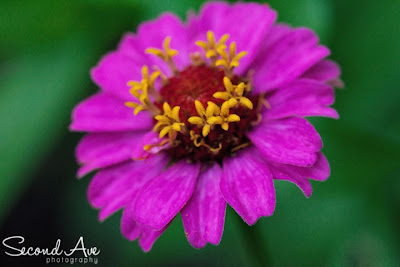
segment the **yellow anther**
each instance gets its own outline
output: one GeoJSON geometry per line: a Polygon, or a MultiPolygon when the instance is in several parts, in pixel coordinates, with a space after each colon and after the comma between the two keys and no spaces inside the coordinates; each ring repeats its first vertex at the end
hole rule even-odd
{"type": "Polygon", "coordinates": [[[198,126],[202,126],[204,125],[204,121],[201,117],[195,116],[193,116],[189,118],[188,120],[191,124],[200,125],[198,126]]]}
{"type": "Polygon", "coordinates": [[[237,54],[236,53],[236,43],[232,42],[229,47],[229,54],[226,50],[226,46],[225,48],[218,49],[217,52],[218,54],[221,58],[216,61],[215,65],[218,66],[223,66],[227,75],[230,76],[232,75],[232,72],[235,67],[239,66],[239,63],[240,59],[244,57],[247,53],[246,51],[242,51],[237,54]]]}
{"type": "Polygon", "coordinates": [[[214,125],[219,124],[226,132],[229,128],[229,123],[240,121],[240,117],[238,115],[234,114],[229,114],[229,109],[235,105],[237,103],[235,99],[231,99],[229,100],[224,102],[221,107],[218,115],[210,117],[207,119],[207,123],[211,125],[214,125]]]}
{"type": "Polygon", "coordinates": [[[219,116],[214,116],[209,118],[208,117],[207,122],[211,125],[218,124],[222,124],[223,122],[223,118],[219,116]]]}
{"type": "Polygon", "coordinates": [[[205,115],[207,116],[205,117],[210,117],[212,116],[220,113],[220,109],[214,102],[210,101],[208,101],[207,104],[208,105],[206,111],[205,115]]]}
{"type": "Polygon", "coordinates": [[[155,82],[157,78],[162,74],[158,69],[149,75],[149,71],[147,66],[143,66],[141,71],[142,73],[142,78],[141,82],[135,81],[130,81],[126,84],[131,87],[129,91],[131,95],[135,97],[141,103],[131,102],[126,102],[125,105],[129,107],[134,108],[134,114],[137,115],[140,111],[145,110],[149,110],[154,114],[152,115],[158,114],[158,110],[151,101],[149,97],[149,94],[153,95],[153,97],[157,98],[158,94],[154,87],[155,82]]]}
{"type": "Polygon", "coordinates": [[[239,60],[245,56],[246,54],[247,56],[247,51],[242,51],[237,54],[236,53],[236,44],[237,43],[233,42],[230,44],[229,51],[230,65],[229,67],[231,68],[239,66],[239,60]]]}
{"type": "Polygon", "coordinates": [[[227,92],[231,94],[232,92],[233,94],[234,88],[229,77],[224,77],[223,80],[224,85],[227,92]]]}
{"type": "Polygon", "coordinates": [[[209,118],[216,115],[220,113],[220,108],[214,103],[210,101],[207,102],[207,108],[205,109],[203,105],[200,101],[196,100],[195,101],[195,107],[197,112],[199,116],[193,116],[188,119],[188,123],[194,124],[200,127],[204,127],[202,129],[202,134],[205,138],[208,135],[211,129],[211,125],[208,121],[209,118]]]}
{"type": "Polygon", "coordinates": [[[217,92],[213,94],[213,97],[219,99],[225,100],[229,100],[231,96],[228,92],[217,92]]]}
{"type": "Polygon", "coordinates": [[[211,125],[208,124],[204,125],[204,126],[202,130],[202,135],[205,137],[208,135],[211,129],[211,125]]]}
{"type": "Polygon", "coordinates": [[[160,58],[166,62],[174,73],[176,73],[177,69],[175,64],[172,58],[178,54],[178,51],[173,49],[172,50],[170,46],[171,38],[172,37],[168,36],[164,39],[163,44],[163,48],[162,50],[157,48],[147,48],[145,51],[146,53],[154,55],[160,58]]]}
{"type": "Polygon", "coordinates": [[[207,35],[207,42],[203,41],[196,41],[196,45],[204,49],[206,53],[206,57],[212,59],[212,65],[214,66],[215,61],[217,58],[219,53],[217,52],[227,48],[226,44],[225,44],[229,37],[229,34],[225,34],[220,38],[218,42],[215,41],[215,37],[213,32],[208,30],[207,35]]]}
{"type": "Polygon", "coordinates": [[[227,101],[229,101],[230,105],[230,108],[234,106],[238,102],[242,105],[250,109],[253,109],[253,105],[252,102],[246,97],[242,95],[245,91],[245,89],[247,93],[246,87],[247,85],[243,82],[242,82],[238,85],[233,85],[230,80],[226,75],[223,80],[224,85],[226,90],[226,92],[217,92],[213,94],[213,97],[227,101]]]}
{"type": "Polygon", "coordinates": [[[142,74],[143,80],[142,78],[142,83],[147,83],[149,87],[154,88],[154,84],[156,79],[161,75],[161,71],[159,70],[157,70],[153,72],[149,75],[149,71],[147,66],[146,65],[142,67],[142,74]]]}
{"type": "Polygon", "coordinates": [[[233,98],[229,99],[228,101],[225,101],[229,104],[229,108],[231,108],[235,106],[236,106],[237,102],[238,103],[236,99],[237,98],[233,98]]]}
{"type": "Polygon", "coordinates": [[[135,102],[125,102],[125,106],[129,107],[134,109],[134,115],[136,115],[141,111],[145,109],[144,106],[141,105],[135,102]]]}
{"type": "Polygon", "coordinates": [[[164,114],[155,116],[155,119],[158,121],[154,127],[154,131],[159,131],[159,138],[163,138],[167,133],[171,142],[176,138],[177,132],[181,132],[183,125],[184,127],[184,123],[181,123],[179,115],[180,107],[176,106],[172,108],[170,106],[167,102],[164,102],[163,107],[164,114]]]}
{"type": "Polygon", "coordinates": [[[195,106],[197,113],[201,116],[205,114],[205,109],[203,105],[200,101],[196,100],[195,101],[195,106]]]}
{"type": "Polygon", "coordinates": [[[229,109],[233,107],[237,104],[237,100],[233,98],[229,100],[224,102],[221,107],[221,110],[220,114],[227,115],[229,114],[229,109]]]}
{"type": "Polygon", "coordinates": [[[240,101],[239,101],[241,105],[245,106],[250,109],[253,109],[253,105],[251,101],[247,98],[245,97],[240,97],[240,101]]]}
{"type": "Polygon", "coordinates": [[[171,61],[174,56],[178,54],[178,51],[170,48],[171,37],[169,36],[165,38],[163,42],[163,50],[155,48],[148,48],[144,51],[149,54],[152,54],[159,57],[165,61],[171,61]]]}
{"type": "Polygon", "coordinates": [[[228,116],[226,120],[228,122],[236,122],[240,121],[240,117],[239,116],[235,114],[232,114],[228,116]]]}
{"type": "Polygon", "coordinates": [[[162,128],[159,134],[159,138],[163,138],[166,134],[168,134],[172,132],[172,127],[170,126],[164,126],[164,128],[162,128]]]}

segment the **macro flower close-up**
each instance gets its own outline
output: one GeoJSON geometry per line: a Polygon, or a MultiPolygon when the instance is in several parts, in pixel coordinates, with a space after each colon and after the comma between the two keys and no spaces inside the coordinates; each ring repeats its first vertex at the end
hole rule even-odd
{"type": "Polygon", "coordinates": [[[125,33],[116,50],[107,53],[91,71],[92,78],[101,90],[79,104],[73,111],[71,130],[87,132],[77,147],[76,156],[81,165],[77,176],[82,177],[93,171],[97,171],[88,188],[88,199],[93,207],[100,209],[99,219],[103,220],[122,208],[121,233],[129,240],[137,240],[144,251],[149,251],[156,240],[168,227],[169,223],[180,213],[187,239],[194,248],[202,248],[208,243],[216,245],[220,243],[224,228],[226,205],[230,205],[248,225],[253,225],[261,217],[274,214],[276,199],[274,180],[285,180],[296,184],[308,198],[312,192],[310,180],[324,181],[331,175],[327,158],[321,153],[322,139],[306,117],[315,116],[338,118],[338,113],[331,106],[334,102],[334,87],[342,87],[338,64],[326,58],[330,55],[329,49],[322,45],[314,32],[306,28],[295,28],[276,21],[278,13],[266,4],[210,2],[203,6],[198,14],[190,13],[185,23],[172,13],[164,13],[156,19],[139,25],[137,33],[125,33]]]}
{"type": "Polygon", "coordinates": [[[400,51],[400,1],[348,0],[93,0],[80,1],[59,0],[1,0],[0,9],[0,266],[61,266],[78,265],[121,266],[400,266],[400,125],[399,121],[400,51]]]}

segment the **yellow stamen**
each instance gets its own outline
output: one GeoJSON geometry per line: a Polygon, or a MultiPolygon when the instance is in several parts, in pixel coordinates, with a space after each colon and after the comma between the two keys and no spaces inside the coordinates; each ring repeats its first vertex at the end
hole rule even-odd
{"type": "Polygon", "coordinates": [[[162,85],[166,85],[168,82],[168,77],[163,73],[162,72],[158,66],[154,65],[153,68],[155,70],[160,72],[160,76],[162,80],[162,85]]]}
{"type": "Polygon", "coordinates": [[[229,47],[229,53],[225,50],[228,48],[224,47],[217,50],[218,54],[221,58],[216,61],[215,65],[218,66],[223,66],[225,70],[225,72],[228,77],[232,77],[233,71],[235,67],[239,66],[239,62],[241,58],[243,58],[247,53],[247,51],[242,51],[238,53],[236,53],[236,43],[232,42],[229,47]]]}
{"type": "Polygon", "coordinates": [[[184,127],[184,123],[181,123],[179,115],[180,107],[176,106],[172,108],[171,107],[167,102],[164,102],[163,106],[163,110],[164,114],[155,116],[154,118],[158,121],[154,127],[154,131],[160,132],[159,133],[159,138],[163,138],[164,136],[168,134],[171,143],[176,138],[177,132],[183,131],[182,130],[183,125],[184,127]]]}
{"type": "Polygon", "coordinates": [[[197,112],[199,116],[193,116],[188,119],[189,123],[197,125],[199,127],[203,127],[202,131],[202,135],[205,137],[208,135],[211,129],[211,126],[208,120],[219,113],[220,109],[215,103],[211,102],[212,101],[207,102],[207,108],[205,109],[203,105],[200,101],[196,100],[195,101],[195,107],[197,112]]]}
{"type": "Polygon", "coordinates": [[[208,124],[207,124],[203,127],[202,131],[202,135],[205,137],[208,135],[211,129],[211,126],[208,124]]]}
{"type": "Polygon", "coordinates": [[[236,122],[240,121],[240,117],[236,114],[229,114],[229,109],[236,105],[237,101],[235,99],[231,99],[229,100],[224,102],[220,108],[220,112],[216,115],[208,118],[207,121],[208,124],[213,125],[219,124],[226,132],[229,128],[229,123],[236,122]]]}
{"type": "Polygon", "coordinates": [[[201,126],[205,125],[204,124],[204,120],[200,117],[194,116],[190,117],[188,120],[191,124],[195,124],[201,126]]]}
{"type": "Polygon", "coordinates": [[[245,91],[247,86],[244,82],[242,82],[238,85],[233,85],[230,80],[229,77],[225,76],[223,80],[224,85],[226,90],[226,92],[217,92],[213,94],[213,97],[227,101],[230,101],[231,104],[236,103],[234,104],[235,106],[237,102],[244,106],[250,109],[253,109],[253,105],[252,103],[247,97],[243,96],[244,92],[245,91]]]}
{"type": "Polygon", "coordinates": [[[222,124],[223,122],[223,121],[222,117],[218,116],[215,116],[208,118],[207,121],[210,125],[218,124],[222,124]]]}
{"type": "Polygon", "coordinates": [[[218,52],[227,48],[226,44],[225,44],[229,37],[229,34],[225,34],[221,37],[217,43],[215,41],[215,37],[213,32],[208,30],[207,35],[207,42],[199,40],[200,41],[196,41],[196,45],[204,49],[206,53],[206,57],[211,59],[211,66],[215,66],[215,63],[218,57],[218,52]]]}
{"type": "Polygon", "coordinates": [[[129,101],[125,103],[126,106],[134,109],[134,114],[137,115],[140,111],[144,110],[148,110],[154,115],[159,114],[159,110],[155,107],[151,100],[150,101],[149,93],[156,99],[160,98],[160,97],[154,86],[156,80],[161,74],[161,72],[157,70],[149,74],[148,66],[143,66],[141,71],[142,73],[142,78],[141,82],[135,81],[130,81],[126,84],[131,87],[129,91],[131,95],[135,97],[141,103],[131,102],[129,101]]]}
{"type": "Polygon", "coordinates": [[[163,50],[156,48],[147,48],[145,51],[146,53],[154,55],[160,58],[166,62],[174,73],[178,73],[177,67],[176,67],[175,63],[172,58],[178,54],[178,51],[170,48],[171,36],[169,36],[164,39],[163,44],[163,50]]]}

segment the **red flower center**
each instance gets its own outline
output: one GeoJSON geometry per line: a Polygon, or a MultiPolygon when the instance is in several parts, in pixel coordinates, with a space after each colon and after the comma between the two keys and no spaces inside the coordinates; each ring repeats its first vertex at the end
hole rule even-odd
{"type": "MultiPolygon", "coordinates": [[[[245,107],[238,105],[230,110],[230,114],[236,114],[240,117],[240,121],[235,123],[231,123],[227,132],[218,125],[212,125],[213,129],[204,139],[201,135],[201,128],[194,124],[188,123],[188,118],[192,116],[198,116],[195,106],[195,100],[200,101],[205,107],[210,100],[220,106],[224,101],[213,97],[213,93],[226,91],[223,81],[225,75],[223,70],[211,67],[207,65],[201,65],[199,66],[190,66],[169,79],[167,84],[161,88],[160,93],[163,99],[155,105],[161,109],[164,101],[168,102],[172,106],[180,106],[180,119],[188,126],[188,131],[192,131],[192,135],[179,132],[173,146],[167,151],[173,159],[178,160],[182,158],[189,158],[196,161],[201,161],[220,160],[226,155],[232,154],[235,150],[247,145],[249,141],[245,134],[257,120],[259,111],[258,107],[259,95],[247,96],[253,104],[255,108],[251,110],[245,107]],[[204,140],[203,144],[194,142],[195,135],[200,140],[204,140]]],[[[240,77],[234,76],[231,81],[237,84],[245,80],[240,77]]]]}
{"type": "Polygon", "coordinates": [[[198,116],[194,103],[196,99],[206,106],[208,101],[212,101],[220,105],[223,101],[213,97],[213,93],[220,91],[226,91],[223,83],[224,71],[219,69],[212,68],[205,65],[199,66],[189,66],[177,75],[170,78],[167,85],[161,88],[160,93],[164,101],[168,102],[171,106],[181,106],[180,114],[184,122],[191,116],[198,116]]]}

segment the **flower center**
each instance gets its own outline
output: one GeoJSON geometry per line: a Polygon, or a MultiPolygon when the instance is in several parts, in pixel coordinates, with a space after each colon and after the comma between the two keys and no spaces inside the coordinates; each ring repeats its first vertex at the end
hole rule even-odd
{"type": "Polygon", "coordinates": [[[226,91],[223,83],[224,71],[204,65],[198,66],[189,66],[181,72],[169,79],[167,84],[161,88],[160,93],[164,101],[168,102],[172,106],[181,106],[181,119],[187,120],[190,116],[198,116],[195,106],[195,100],[200,101],[205,107],[208,101],[212,101],[217,104],[222,104],[223,101],[213,97],[213,94],[219,91],[226,91]]]}
{"type": "MultiPolygon", "coordinates": [[[[228,129],[224,130],[220,125],[212,125],[212,131],[204,137],[202,134],[202,128],[195,124],[189,123],[189,119],[200,115],[196,109],[196,101],[199,101],[203,107],[212,102],[219,106],[223,104],[224,100],[215,98],[214,94],[218,92],[226,92],[223,80],[225,76],[224,71],[205,65],[198,66],[189,66],[181,72],[169,79],[167,84],[161,88],[160,93],[163,100],[167,102],[172,106],[180,106],[180,120],[186,124],[189,135],[182,133],[178,133],[173,147],[167,150],[171,157],[175,159],[187,158],[204,161],[213,160],[220,160],[225,156],[245,145],[249,144],[249,140],[244,133],[252,127],[251,123],[256,121],[258,117],[258,113],[256,109],[249,109],[240,105],[230,108],[230,114],[235,114],[241,119],[236,123],[231,123],[228,129]]],[[[255,107],[259,98],[257,96],[248,98],[255,107]]],[[[234,81],[240,81],[240,77],[234,77],[234,81]]],[[[162,108],[162,103],[160,102],[155,105],[162,108]]]]}
{"type": "Polygon", "coordinates": [[[233,74],[233,69],[239,65],[239,61],[247,52],[236,53],[236,45],[233,41],[228,48],[225,44],[229,36],[224,34],[217,43],[212,32],[207,32],[208,42],[196,41],[197,45],[205,50],[205,58],[198,53],[191,55],[192,64],[181,71],[178,70],[172,58],[179,52],[170,48],[170,36],[164,40],[163,49],[149,48],[145,52],[158,56],[166,62],[174,74],[171,78],[167,78],[157,67],[153,73],[149,74],[147,66],[142,67],[142,81],[132,81],[127,84],[131,86],[130,93],[139,101],[126,103],[127,106],[134,108],[134,115],[143,110],[147,110],[153,114],[155,121],[154,131],[159,132],[160,140],[153,144],[148,144],[143,148],[151,154],[154,147],[163,147],[173,160],[185,158],[195,161],[220,161],[237,150],[251,144],[245,133],[260,120],[260,112],[263,98],[258,95],[251,95],[251,80],[233,74]],[[155,87],[155,80],[162,77],[162,86],[158,91],[155,87]]]}

